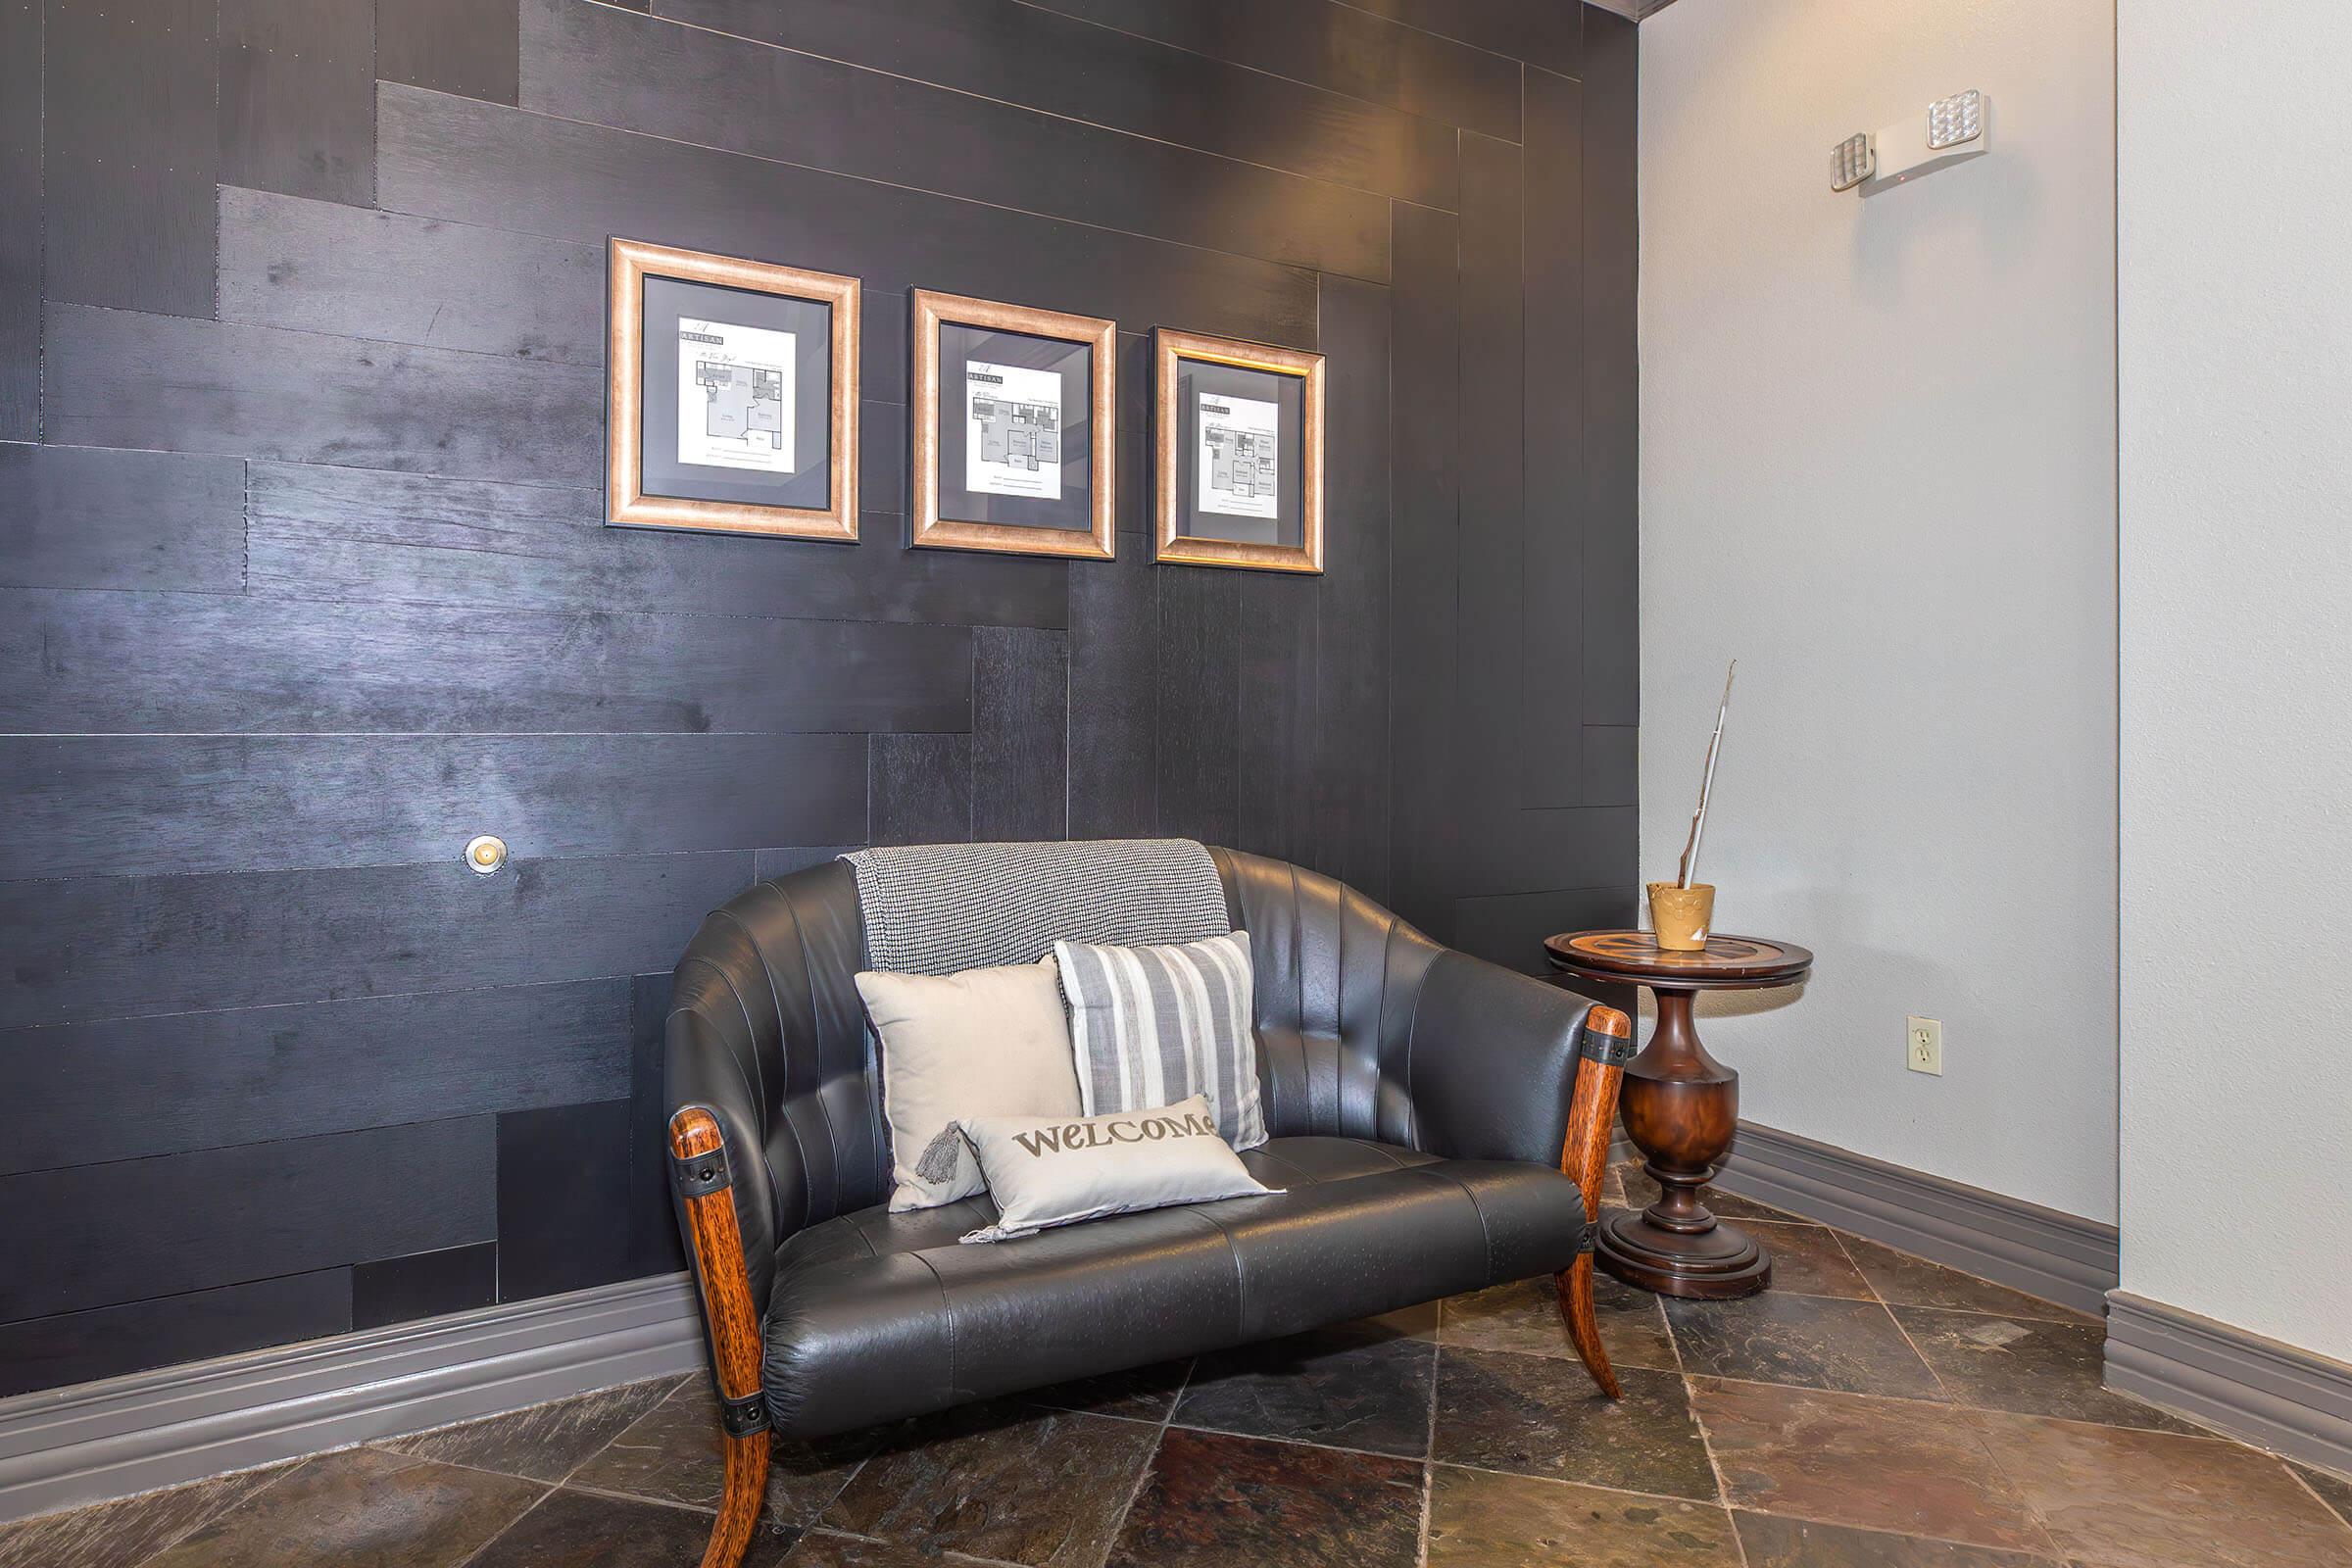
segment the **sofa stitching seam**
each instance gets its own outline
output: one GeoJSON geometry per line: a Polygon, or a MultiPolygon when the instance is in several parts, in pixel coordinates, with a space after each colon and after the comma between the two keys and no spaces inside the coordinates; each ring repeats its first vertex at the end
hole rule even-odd
{"type": "MultiPolygon", "coordinates": [[[[696,962],[715,973],[736,1002],[747,1028],[755,1038],[752,1049],[754,1071],[759,1074],[757,1085],[746,1073],[741,1059],[731,1048],[724,1052],[739,1080],[753,1094],[754,1129],[763,1144],[767,1130],[759,1123],[764,1119],[765,1100],[763,1086],[763,1073],[759,1073],[757,1028],[752,1019],[748,1005],[733,978],[723,967],[708,958],[685,960],[696,962]]],[[[762,1174],[766,1179],[772,1212],[780,1229],[783,1219],[780,1190],[764,1147],[755,1149],[762,1174]]],[[[807,1156],[797,1132],[787,1115],[784,1120],[799,1152],[804,1174],[804,1195],[806,1199],[807,1156]]],[[[682,1012],[699,1014],[699,1009],[688,1004],[672,1007],[664,1020],[665,1038],[667,1019],[682,1012]]],[[[802,1222],[795,1230],[806,1229],[807,1213],[805,1205],[802,1222]]],[[[666,1038],[663,1052],[666,1057],[666,1038]]]]}
{"type": "Polygon", "coordinates": [[[1281,1156],[1268,1152],[1263,1145],[1253,1151],[1263,1159],[1278,1164],[1291,1171],[1309,1186],[1322,1185],[1319,1181],[1302,1167],[1281,1156]]]}
{"type": "Polygon", "coordinates": [[[1413,1067],[1417,1039],[1419,1011],[1428,991],[1430,971],[1425,970],[1421,985],[1415,988],[1411,1008],[1406,1021],[1405,1048],[1403,1072],[1408,1112],[1408,1131],[1411,1148],[1423,1152],[1419,1112],[1419,1100],[1413,1067]]]}
{"type": "Polygon", "coordinates": [[[907,1253],[922,1264],[931,1275],[939,1292],[942,1309],[947,1321],[948,1378],[948,1391],[952,1401],[959,1393],[956,1374],[957,1358],[957,1321],[956,1311],[943,1277],[939,1275],[937,1268],[921,1250],[907,1253]]]}
{"type": "Polygon", "coordinates": [[[1245,1268],[1232,1231],[1213,1216],[1197,1207],[1187,1206],[1183,1211],[1208,1223],[1224,1238],[1233,1268],[1233,1276],[1236,1285],[1234,1333],[1237,1343],[1244,1335],[1243,1323],[1246,1313],[1248,1285],[1245,1268]]]}
{"type": "Polygon", "coordinates": [[[1375,1141],[1358,1138],[1346,1138],[1341,1141],[1378,1152],[1391,1161],[1392,1168],[1401,1170],[1421,1167],[1409,1166],[1399,1160],[1385,1147],[1375,1141]]]}
{"type": "MultiPolygon", "coordinates": [[[[841,1139],[824,1097],[826,1075],[821,1041],[821,1025],[817,1015],[816,963],[799,908],[788,897],[784,902],[793,924],[795,941],[801,952],[804,973],[810,978],[808,990],[809,1034],[814,1071],[813,1097],[825,1129],[830,1155],[831,1206],[836,1213],[841,1212],[844,1201],[844,1154],[841,1139]]],[[[779,1028],[779,1051],[781,1055],[784,1036],[779,1028]]],[[[862,1020],[860,1020],[860,1051],[863,1052],[862,1020]]],[[[781,996],[779,990],[779,1023],[781,1027],[781,996]]],[[[761,950],[762,962],[766,963],[766,954],[761,950]]],[[[775,989],[771,973],[771,989],[775,989]]]]}
{"type": "Polygon", "coordinates": [[[1493,1240],[1483,1208],[1471,1187],[1457,1175],[1441,1165],[1436,1167],[1424,1167],[1453,1183],[1463,1194],[1480,1221],[1482,1238],[1487,1257],[1487,1276],[1492,1283],[1495,1276],[1495,1259],[1493,1240]]]}

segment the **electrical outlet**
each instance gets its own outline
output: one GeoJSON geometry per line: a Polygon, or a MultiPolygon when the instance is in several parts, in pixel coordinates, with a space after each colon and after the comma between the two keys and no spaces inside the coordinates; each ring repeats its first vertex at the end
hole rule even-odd
{"type": "Polygon", "coordinates": [[[1942,1045],[1940,1020],[1912,1015],[1907,1018],[1906,1065],[1911,1071],[1939,1076],[1942,1072],[1942,1045]]]}

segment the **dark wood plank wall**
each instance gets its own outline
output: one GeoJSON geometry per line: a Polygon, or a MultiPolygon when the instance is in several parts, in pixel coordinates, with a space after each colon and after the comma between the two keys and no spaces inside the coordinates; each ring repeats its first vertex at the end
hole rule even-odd
{"type": "Polygon", "coordinates": [[[1634,871],[1634,28],[1565,0],[652,0],[651,13],[574,0],[0,0],[0,1394],[675,1268],[660,1157],[660,1032],[672,957],[703,912],[743,886],[863,842],[1192,834],[1327,869],[1457,945],[1528,968],[1544,931],[1626,915],[1634,871]],[[612,233],[858,274],[865,281],[864,541],[858,548],[611,530],[600,525],[603,241],[612,233]],[[917,285],[1114,317],[1121,330],[1120,560],[1101,564],[903,551],[906,290],[917,285]],[[1330,357],[1330,571],[1319,580],[1151,566],[1144,560],[1148,331],[1161,323],[1320,349],[1330,357]],[[475,831],[507,836],[517,859],[486,880],[455,858],[475,831]]]}

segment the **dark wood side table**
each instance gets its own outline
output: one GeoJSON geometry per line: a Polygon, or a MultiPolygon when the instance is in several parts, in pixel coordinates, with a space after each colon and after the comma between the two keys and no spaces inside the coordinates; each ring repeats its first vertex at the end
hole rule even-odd
{"type": "Polygon", "coordinates": [[[1708,1055],[1692,1025],[1692,1002],[1699,991],[1763,989],[1800,982],[1809,971],[1813,956],[1803,948],[1745,937],[1714,935],[1698,953],[1661,950],[1647,931],[1610,930],[1556,934],[1544,943],[1551,967],[1567,977],[1650,987],[1657,1000],[1657,1023],[1649,1043],[1626,1067],[1619,1105],[1628,1136],[1645,1156],[1644,1169],[1660,1185],[1661,1199],[1643,1211],[1618,1211],[1604,1218],[1596,1246],[1599,1266],[1621,1280],[1664,1295],[1719,1299],[1754,1294],[1770,1284],[1771,1256],[1752,1236],[1714,1217],[1696,1196],[1726,1155],[1737,1128],[1739,1073],[1708,1055]]]}

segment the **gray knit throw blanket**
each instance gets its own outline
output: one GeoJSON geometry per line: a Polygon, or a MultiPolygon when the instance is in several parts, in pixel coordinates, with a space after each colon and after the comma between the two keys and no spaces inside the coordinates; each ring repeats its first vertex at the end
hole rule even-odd
{"type": "Polygon", "coordinates": [[[843,855],[856,875],[864,924],[867,967],[881,971],[937,975],[977,967],[1037,961],[1057,941],[1125,946],[1188,943],[1231,931],[1221,881],[1206,848],[1191,840],[1114,840],[1106,841],[931,845],[865,849],[843,855]]]}

